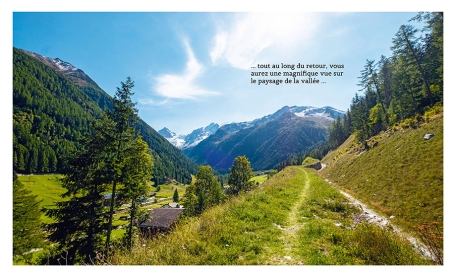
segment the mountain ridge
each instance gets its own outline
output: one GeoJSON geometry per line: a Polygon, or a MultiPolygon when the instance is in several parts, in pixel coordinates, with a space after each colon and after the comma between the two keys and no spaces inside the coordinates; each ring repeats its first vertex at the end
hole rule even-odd
{"type": "Polygon", "coordinates": [[[327,106],[319,108],[308,106],[285,106],[273,113],[251,121],[235,122],[222,124],[212,123],[205,127],[202,127],[194,130],[188,134],[177,134],[166,127],[162,128],[158,132],[172,144],[182,150],[190,148],[195,146],[216,132],[219,128],[223,128],[230,133],[236,132],[243,129],[260,125],[277,119],[287,112],[291,112],[299,117],[312,119],[316,121],[320,118],[324,120],[334,120],[338,116],[342,117],[344,113],[343,111],[327,106]]]}
{"type": "Polygon", "coordinates": [[[199,164],[209,164],[215,169],[220,172],[226,172],[232,165],[234,158],[242,155],[246,155],[250,162],[254,170],[263,170],[275,168],[279,162],[294,154],[303,152],[307,150],[316,143],[327,140],[327,131],[326,127],[332,122],[331,118],[314,116],[304,117],[297,116],[290,107],[285,107],[279,112],[272,116],[260,118],[260,120],[256,120],[254,124],[241,123],[241,125],[233,124],[222,125],[217,131],[194,147],[183,150],[184,154],[194,161],[199,164]]]}

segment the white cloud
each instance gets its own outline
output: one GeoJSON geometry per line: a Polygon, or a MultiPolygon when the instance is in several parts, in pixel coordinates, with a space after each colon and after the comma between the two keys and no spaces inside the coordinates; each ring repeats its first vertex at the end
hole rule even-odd
{"type": "Polygon", "coordinates": [[[141,98],[137,100],[141,105],[154,106],[160,106],[165,104],[168,103],[169,99],[166,99],[161,101],[157,101],[150,98],[141,98]]]}
{"type": "Polygon", "coordinates": [[[291,52],[298,50],[302,51],[303,47],[312,43],[312,39],[316,34],[321,21],[322,14],[310,13],[242,13],[237,15],[231,24],[219,24],[218,31],[213,40],[213,46],[210,56],[214,65],[223,65],[227,64],[233,67],[243,69],[250,69],[250,67],[262,62],[269,63],[272,58],[276,62],[284,56],[290,57],[291,52]],[[228,28],[221,27],[229,25],[228,28]]]}
{"type": "Polygon", "coordinates": [[[196,83],[196,79],[201,76],[204,71],[204,67],[198,62],[187,40],[184,40],[184,45],[187,55],[187,60],[186,67],[183,73],[179,75],[177,74],[168,74],[162,75],[156,78],[156,84],[154,87],[154,91],[159,95],[167,98],[184,99],[191,99],[200,96],[220,94],[217,92],[205,90],[196,83]]]}

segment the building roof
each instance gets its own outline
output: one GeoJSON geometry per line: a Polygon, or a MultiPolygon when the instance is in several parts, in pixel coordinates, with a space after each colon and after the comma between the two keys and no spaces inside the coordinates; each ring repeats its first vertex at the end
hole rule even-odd
{"type": "Polygon", "coordinates": [[[178,203],[174,202],[170,203],[169,203],[162,206],[162,208],[183,208],[183,206],[178,203]]]}
{"type": "Polygon", "coordinates": [[[179,216],[183,213],[184,209],[180,208],[157,208],[152,210],[147,221],[146,221],[138,226],[141,228],[152,228],[169,229],[173,223],[177,220],[179,216]]]}

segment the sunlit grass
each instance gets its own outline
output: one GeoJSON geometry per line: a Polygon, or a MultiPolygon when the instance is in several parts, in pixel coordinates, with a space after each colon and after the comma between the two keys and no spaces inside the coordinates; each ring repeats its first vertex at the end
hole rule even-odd
{"type": "MultiPolygon", "coordinates": [[[[364,202],[388,216],[392,216],[391,221],[398,224],[410,232],[414,231],[414,226],[426,222],[438,222],[443,226],[443,117],[436,118],[416,129],[399,129],[380,134],[372,139],[378,142],[376,146],[361,154],[346,144],[326,156],[322,161],[329,166],[320,172],[322,177],[326,178],[364,202]],[[423,135],[434,132],[435,136],[428,140],[424,140],[423,135]],[[343,153],[337,157],[335,153],[343,153]]],[[[353,142],[351,137],[347,142],[353,142]]]]}
{"type": "Polygon", "coordinates": [[[255,183],[261,183],[266,181],[267,179],[267,175],[261,175],[253,177],[249,180],[252,181],[255,183]]]}
{"type": "Polygon", "coordinates": [[[336,265],[347,264],[351,265],[366,264],[431,264],[413,251],[409,242],[400,239],[393,234],[383,233],[373,226],[366,226],[369,231],[374,231],[372,237],[364,234],[364,229],[350,229],[353,225],[352,216],[359,211],[350,205],[345,198],[334,188],[317,176],[313,170],[296,167],[288,167],[251,192],[232,198],[225,203],[207,210],[201,216],[181,219],[169,234],[138,242],[132,252],[118,249],[109,262],[110,264],[129,265],[240,265],[327,264],[336,265]],[[395,244],[384,244],[374,248],[366,244],[370,241],[384,240],[395,244]],[[297,219],[291,219],[290,215],[297,205],[297,219]],[[360,242],[356,239],[364,235],[367,240],[360,242]],[[308,190],[305,185],[309,178],[308,190]],[[305,196],[302,202],[300,196],[305,196]]]}

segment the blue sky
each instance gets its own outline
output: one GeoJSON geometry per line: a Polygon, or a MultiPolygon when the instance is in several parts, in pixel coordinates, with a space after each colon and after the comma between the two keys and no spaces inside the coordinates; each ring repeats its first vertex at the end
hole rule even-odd
{"type": "Polygon", "coordinates": [[[401,24],[406,24],[417,13],[395,12],[363,12],[283,13],[171,12],[14,12],[13,17],[13,46],[35,52],[53,58],[60,58],[83,70],[108,94],[113,95],[117,86],[129,76],[135,81],[134,97],[140,116],[156,130],[166,127],[178,133],[188,133],[197,128],[214,122],[222,123],[252,120],[272,113],[286,105],[313,106],[318,107],[329,106],[346,111],[358,88],[357,79],[367,59],[378,60],[381,55],[390,56],[391,41],[401,24]],[[301,84],[261,85],[251,84],[251,67],[260,64],[310,64],[344,64],[343,77],[320,78],[326,84],[301,84]]]}

